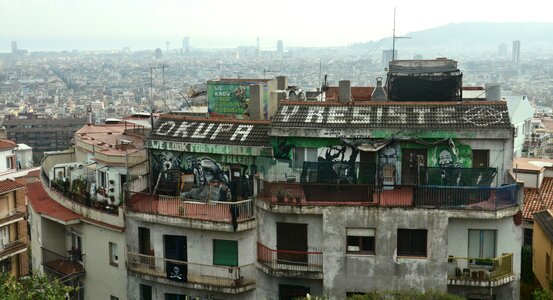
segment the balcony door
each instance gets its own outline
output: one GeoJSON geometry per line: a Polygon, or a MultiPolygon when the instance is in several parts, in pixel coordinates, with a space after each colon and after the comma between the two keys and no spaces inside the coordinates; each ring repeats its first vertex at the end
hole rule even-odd
{"type": "Polygon", "coordinates": [[[413,185],[417,183],[417,178],[419,170],[419,167],[424,167],[427,163],[427,149],[402,149],[402,171],[401,169],[402,176],[402,185],[413,185]]]}
{"type": "Polygon", "coordinates": [[[174,281],[185,282],[187,281],[187,275],[188,267],[186,263],[187,259],[187,241],[186,236],[182,236],[164,235],[164,240],[166,264],[166,270],[167,278],[174,281]]]}
{"type": "Polygon", "coordinates": [[[307,264],[308,260],[307,252],[308,248],[307,239],[307,224],[287,223],[277,222],[277,259],[283,263],[292,263],[307,264]]]}

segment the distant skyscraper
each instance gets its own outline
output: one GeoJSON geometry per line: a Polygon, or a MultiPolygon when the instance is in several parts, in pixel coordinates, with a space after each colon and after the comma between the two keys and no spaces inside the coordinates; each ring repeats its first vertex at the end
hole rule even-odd
{"type": "Polygon", "coordinates": [[[13,55],[17,54],[18,50],[17,46],[17,42],[16,41],[12,41],[11,44],[11,48],[12,54],[15,54],[13,55]]]}
{"type": "Polygon", "coordinates": [[[157,59],[161,59],[162,55],[162,50],[160,48],[156,48],[154,53],[154,57],[157,59]]]}
{"type": "Polygon", "coordinates": [[[519,40],[515,40],[514,42],[513,40],[512,51],[512,62],[517,63],[520,61],[520,42],[519,40]]]}
{"type": "Polygon", "coordinates": [[[282,53],[284,52],[283,42],[282,40],[278,40],[277,43],[277,52],[282,53]]]}
{"type": "Polygon", "coordinates": [[[498,46],[498,56],[503,57],[503,58],[507,56],[508,51],[508,47],[507,44],[503,43],[498,46]]]}
{"type": "Polygon", "coordinates": [[[393,60],[391,59],[398,59],[398,50],[394,50],[388,49],[390,50],[383,50],[382,53],[382,60],[381,62],[383,67],[385,67],[385,68],[389,67],[389,62],[393,60]]]}
{"type": "Polygon", "coordinates": [[[169,51],[170,43],[169,41],[166,41],[166,53],[170,52],[169,51]]]}
{"type": "Polygon", "coordinates": [[[256,57],[259,57],[260,51],[260,44],[259,37],[257,37],[256,42],[256,57]]]}
{"type": "Polygon", "coordinates": [[[182,48],[185,52],[189,52],[190,48],[190,40],[189,36],[185,36],[183,39],[182,44],[182,48]]]}
{"type": "Polygon", "coordinates": [[[423,59],[423,55],[421,54],[417,54],[413,56],[413,59],[416,60],[421,60],[423,59]]]}

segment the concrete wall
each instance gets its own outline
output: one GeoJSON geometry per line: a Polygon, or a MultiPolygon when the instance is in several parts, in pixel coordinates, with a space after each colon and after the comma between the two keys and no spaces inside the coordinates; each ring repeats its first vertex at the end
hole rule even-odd
{"type": "Polygon", "coordinates": [[[343,299],[347,292],[360,292],[378,289],[401,289],[414,288],[424,290],[446,290],[446,275],[447,249],[442,245],[447,238],[447,216],[438,210],[415,210],[357,207],[327,209],[324,214],[324,294],[334,299],[343,299]],[[427,258],[397,258],[397,232],[398,228],[413,229],[427,229],[427,258]],[[354,255],[346,254],[346,231],[347,227],[376,228],[375,245],[375,255],[354,255]]]}
{"type": "MultiPolygon", "coordinates": [[[[533,229],[534,227],[533,236],[533,271],[540,284],[544,288],[549,288],[549,282],[553,279],[550,273],[548,278],[545,273],[546,269],[546,254],[550,254],[550,268],[553,268],[553,241],[549,240],[545,234],[543,230],[540,225],[535,223],[533,229]]],[[[550,269],[552,273],[553,269],[550,269]]]]}
{"type": "Polygon", "coordinates": [[[513,158],[512,151],[512,140],[500,139],[471,139],[469,140],[461,140],[461,143],[468,145],[474,150],[489,150],[489,161],[490,167],[497,168],[498,175],[498,181],[499,185],[503,184],[506,175],[508,170],[512,169],[512,162],[513,158]]]}
{"type": "Polygon", "coordinates": [[[515,174],[515,178],[519,181],[523,181],[524,183],[524,187],[527,188],[538,188],[540,184],[540,174],[536,173],[524,173],[518,172],[515,174]]]}
{"type": "MultiPolygon", "coordinates": [[[[8,171],[7,165],[6,158],[13,155],[11,149],[7,150],[4,150],[0,151],[0,173],[2,173],[8,171]]],[[[15,169],[15,158],[14,160],[14,166],[13,164],[12,168],[15,169]]]]}
{"type": "Polygon", "coordinates": [[[236,295],[224,294],[207,291],[188,289],[184,289],[183,287],[160,283],[131,275],[129,275],[128,290],[129,292],[128,299],[140,299],[140,284],[152,286],[152,300],[165,300],[165,294],[168,293],[170,294],[187,295],[193,299],[199,298],[200,299],[217,299],[240,300],[258,300],[264,298],[257,298],[255,294],[256,290],[252,290],[236,295]]]}
{"type": "Polygon", "coordinates": [[[71,231],[76,232],[80,234],[82,238],[83,250],[83,261],[86,274],[83,279],[85,290],[85,299],[95,300],[96,299],[110,299],[110,296],[114,296],[120,299],[127,299],[126,287],[127,283],[127,275],[125,263],[125,257],[126,253],[124,233],[119,232],[106,229],[98,226],[85,223],[81,223],[77,225],[66,226],[65,243],[70,250],[71,242],[71,231]],[[118,266],[114,266],[110,265],[109,247],[109,242],[117,244],[118,266]]]}
{"type": "MultiPolygon", "coordinates": [[[[198,263],[208,265],[213,265],[213,239],[234,240],[238,241],[238,265],[241,266],[252,264],[256,262],[256,241],[255,230],[249,230],[237,232],[206,231],[181,227],[156,224],[141,221],[131,218],[127,218],[126,231],[126,242],[129,251],[137,253],[139,249],[138,238],[138,227],[146,227],[150,229],[150,234],[151,244],[154,249],[154,255],[157,257],[164,257],[164,235],[175,235],[186,236],[187,240],[187,249],[188,261],[192,263],[198,263]]],[[[187,289],[176,283],[172,285],[155,282],[144,283],[153,286],[154,299],[164,300],[164,293],[174,293],[191,295],[196,297],[210,295],[218,299],[258,299],[255,295],[255,291],[244,292],[237,295],[223,294],[219,295],[209,291],[187,289]]],[[[130,274],[128,286],[129,299],[138,299],[139,288],[139,284],[146,280],[130,274]]]]}

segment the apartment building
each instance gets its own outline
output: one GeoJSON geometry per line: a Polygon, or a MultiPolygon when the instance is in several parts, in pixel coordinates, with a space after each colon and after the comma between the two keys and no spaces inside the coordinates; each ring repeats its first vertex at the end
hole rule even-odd
{"type": "Polygon", "coordinates": [[[8,140],[0,139],[0,272],[9,273],[16,277],[29,275],[28,248],[26,213],[25,184],[20,178],[29,172],[29,168],[23,168],[26,164],[19,164],[32,153],[32,149],[24,145],[20,145],[8,140]]]}
{"type": "MultiPolygon", "coordinates": [[[[223,117],[215,110],[206,118],[170,114],[161,116],[146,141],[151,163],[149,189],[143,192],[136,190],[127,198],[127,267],[129,271],[129,296],[144,299],[291,299],[308,293],[338,299],[376,289],[438,289],[473,299],[519,299],[522,189],[510,173],[513,156],[513,130],[506,103],[495,98],[484,101],[459,101],[462,75],[451,60],[396,62],[389,79],[395,101],[353,101],[349,82],[340,82],[337,101],[286,101],[286,92],[276,95],[262,84],[248,86],[247,112],[238,117],[223,117]],[[411,99],[404,89],[417,86],[420,80],[424,86],[411,99]],[[437,93],[427,100],[425,94],[437,89],[437,93]],[[265,91],[270,97],[265,105],[265,91]]],[[[265,84],[285,91],[287,85],[277,81],[265,84]]],[[[240,101],[227,92],[230,101],[240,101]]]]}
{"type": "Polygon", "coordinates": [[[65,150],[71,147],[71,141],[76,131],[86,124],[86,118],[79,118],[75,117],[55,119],[41,114],[27,113],[23,113],[18,116],[12,115],[6,115],[1,125],[6,128],[7,138],[18,143],[23,143],[28,145],[33,148],[34,157],[34,161],[37,165],[44,152],[49,151],[65,150]]]}
{"type": "Polygon", "coordinates": [[[71,294],[71,299],[127,299],[127,272],[125,262],[126,251],[125,234],[125,223],[123,211],[123,195],[127,186],[135,186],[140,190],[148,168],[145,153],[143,149],[143,136],[139,135],[134,125],[124,124],[94,125],[89,124],[75,132],[75,146],[71,149],[46,153],[41,163],[41,172],[38,181],[28,184],[29,209],[32,243],[32,255],[33,269],[59,279],[68,285],[80,288],[71,294]]]}
{"type": "Polygon", "coordinates": [[[553,265],[550,257],[553,255],[553,210],[544,210],[534,214],[534,218],[535,222],[533,236],[533,271],[541,286],[544,289],[550,290],[551,286],[550,282],[553,280],[552,273],[551,274],[553,265]]]}

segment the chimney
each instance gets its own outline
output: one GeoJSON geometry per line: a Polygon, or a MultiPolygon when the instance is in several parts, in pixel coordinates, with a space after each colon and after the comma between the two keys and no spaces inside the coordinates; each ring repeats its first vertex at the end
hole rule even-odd
{"type": "Polygon", "coordinates": [[[486,84],[485,85],[485,100],[488,101],[497,101],[501,100],[501,89],[500,84],[496,83],[488,83],[486,84]]]}
{"type": "Polygon", "coordinates": [[[387,100],[387,95],[382,85],[382,77],[377,77],[376,80],[377,84],[371,95],[371,101],[378,102],[383,102],[387,100]]]}
{"type": "Polygon", "coordinates": [[[343,103],[351,102],[351,84],[349,80],[343,80],[339,81],[339,100],[342,104],[343,103]]]}
{"type": "Polygon", "coordinates": [[[87,124],[88,126],[92,125],[92,111],[91,107],[87,107],[87,124]]]}
{"type": "Polygon", "coordinates": [[[264,115],[263,92],[263,87],[261,84],[258,84],[250,86],[250,99],[248,107],[249,117],[252,120],[264,120],[264,115]]]}
{"type": "Polygon", "coordinates": [[[277,91],[271,91],[269,99],[268,108],[268,117],[269,119],[276,114],[277,111],[279,106],[280,106],[281,100],[286,99],[286,93],[283,91],[275,90],[277,91]]]}
{"type": "Polygon", "coordinates": [[[277,81],[277,90],[286,90],[288,87],[288,78],[285,76],[278,76],[276,77],[277,81]]]}

